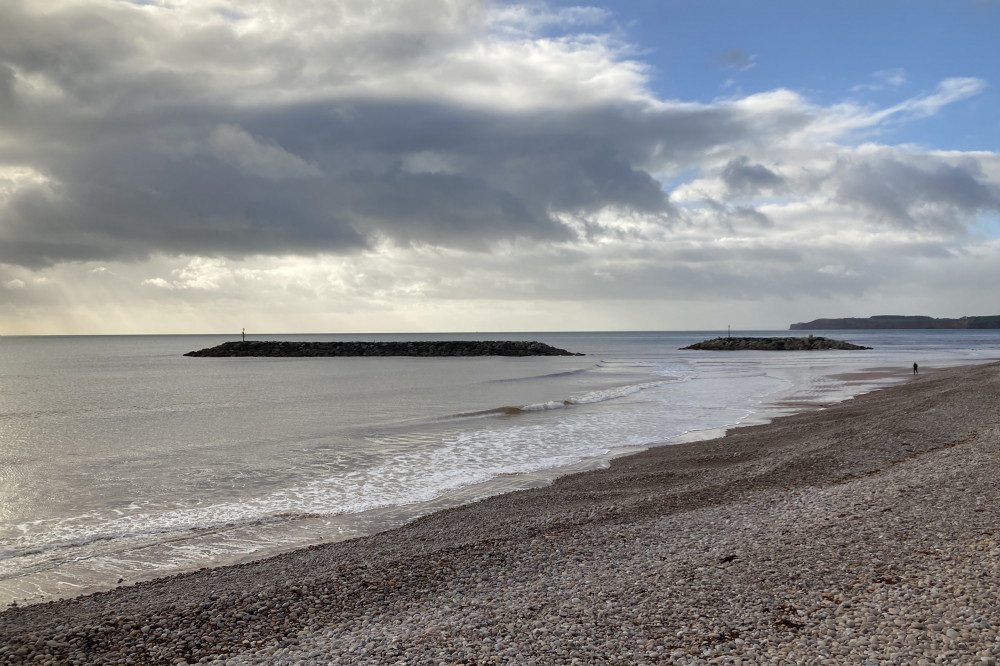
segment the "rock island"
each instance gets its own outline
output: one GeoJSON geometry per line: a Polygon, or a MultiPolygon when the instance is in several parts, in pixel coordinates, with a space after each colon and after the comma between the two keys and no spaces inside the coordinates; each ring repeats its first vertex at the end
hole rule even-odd
{"type": "Polygon", "coordinates": [[[371,342],[349,341],[341,342],[235,341],[196,351],[188,352],[184,356],[205,357],[303,357],[400,356],[433,357],[458,356],[569,356],[580,355],[536,341],[455,341],[371,342]]]}
{"type": "Polygon", "coordinates": [[[683,348],[693,350],[731,351],[738,350],[783,351],[828,350],[868,350],[873,348],[818,336],[807,337],[720,337],[700,342],[683,348]]]}

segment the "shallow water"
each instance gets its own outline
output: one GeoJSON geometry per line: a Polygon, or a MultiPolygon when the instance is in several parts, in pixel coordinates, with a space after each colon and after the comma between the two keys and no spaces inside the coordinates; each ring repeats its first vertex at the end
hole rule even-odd
{"type": "Polygon", "coordinates": [[[321,541],[354,536],[399,523],[441,506],[544,482],[565,471],[603,464],[609,456],[715,432],[739,423],[756,422],[805,405],[830,403],[899,380],[915,359],[928,369],[1000,356],[1000,331],[891,331],[826,334],[877,348],[869,352],[690,352],[677,349],[716,333],[613,333],[368,336],[266,336],[260,339],[535,339],[587,355],[576,357],[496,358],[435,358],[211,359],[182,357],[182,353],[228,340],[221,336],[53,337],[0,338],[0,601],[37,601],[213,564],[226,563],[321,541]],[[903,368],[904,373],[848,382],[833,375],[872,367],[903,368]]]}

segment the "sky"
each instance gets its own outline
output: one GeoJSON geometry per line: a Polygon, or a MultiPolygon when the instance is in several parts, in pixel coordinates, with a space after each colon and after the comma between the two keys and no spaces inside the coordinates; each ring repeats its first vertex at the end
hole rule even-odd
{"type": "Polygon", "coordinates": [[[621,0],[617,2],[405,0],[0,0],[0,334],[300,333],[775,329],[821,317],[917,314],[945,317],[1000,314],[1000,5],[996,0],[621,0]]]}

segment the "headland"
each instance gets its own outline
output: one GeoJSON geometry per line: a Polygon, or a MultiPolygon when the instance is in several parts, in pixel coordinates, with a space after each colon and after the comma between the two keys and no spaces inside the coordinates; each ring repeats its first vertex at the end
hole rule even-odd
{"type": "Polygon", "coordinates": [[[822,318],[807,322],[791,324],[789,330],[868,330],[899,329],[940,329],[949,330],[972,329],[1000,329],[1000,315],[986,316],[973,316],[957,318],[936,318],[924,316],[879,315],[866,318],[822,318]]]}

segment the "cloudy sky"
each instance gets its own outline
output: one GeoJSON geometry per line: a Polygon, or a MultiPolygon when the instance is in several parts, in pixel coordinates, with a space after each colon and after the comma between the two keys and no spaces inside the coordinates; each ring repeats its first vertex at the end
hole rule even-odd
{"type": "Polygon", "coordinates": [[[624,0],[598,3],[428,0],[0,0],[0,334],[302,332],[767,329],[824,316],[907,314],[954,316],[1000,313],[1000,4],[992,0],[698,0],[624,0]]]}

